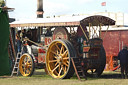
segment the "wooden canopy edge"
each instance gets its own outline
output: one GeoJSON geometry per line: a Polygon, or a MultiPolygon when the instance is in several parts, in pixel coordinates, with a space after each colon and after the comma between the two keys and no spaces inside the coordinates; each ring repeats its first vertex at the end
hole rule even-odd
{"type": "Polygon", "coordinates": [[[89,22],[90,23],[94,26],[98,26],[100,23],[104,25],[115,25],[115,21],[112,19],[108,17],[99,15],[93,15],[95,16],[91,16],[87,17],[80,21],[80,23],[85,25],[88,26],[89,26],[89,22]]]}

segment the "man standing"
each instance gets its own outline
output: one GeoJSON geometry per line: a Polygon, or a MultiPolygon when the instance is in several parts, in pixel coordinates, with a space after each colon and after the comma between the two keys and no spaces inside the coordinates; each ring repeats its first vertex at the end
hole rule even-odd
{"type": "Polygon", "coordinates": [[[124,80],[125,77],[128,78],[128,77],[127,73],[128,75],[128,55],[127,46],[123,46],[123,49],[119,52],[118,57],[118,58],[120,61],[121,71],[121,75],[124,80]],[[124,74],[125,71],[125,75],[124,74]]]}
{"type": "Polygon", "coordinates": [[[18,31],[16,35],[17,48],[17,52],[21,52],[21,46],[20,33],[22,31],[18,31]]]}

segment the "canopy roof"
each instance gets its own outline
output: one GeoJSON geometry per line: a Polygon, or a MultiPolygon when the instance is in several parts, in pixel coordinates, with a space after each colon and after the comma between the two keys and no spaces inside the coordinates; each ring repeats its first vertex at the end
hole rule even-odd
{"type": "Polygon", "coordinates": [[[115,25],[115,21],[107,17],[99,15],[96,15],[92,16],[80,16],[64,17],[48,18],[43,18],[29,19],[25,20],[15,21],[11,23],[10,22],[10,27],[33,27],[44,26],[42,27],[49,26],[78,26],[82,24],[82,25],[89,26],[89,22],[90,23],[94,26],[96,26],[100,24],[101,23],[104,25],[115,25]]]}

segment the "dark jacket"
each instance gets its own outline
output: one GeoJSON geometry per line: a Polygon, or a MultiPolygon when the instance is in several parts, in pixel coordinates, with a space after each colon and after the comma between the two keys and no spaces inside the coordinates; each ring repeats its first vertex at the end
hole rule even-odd
{"type": "Polygon", "coordinates": [[[120,64],[128,64],[128,51],[125,49],[124,49],[120,51],[118,55],[118,59],[120,60],[120,64]]]}

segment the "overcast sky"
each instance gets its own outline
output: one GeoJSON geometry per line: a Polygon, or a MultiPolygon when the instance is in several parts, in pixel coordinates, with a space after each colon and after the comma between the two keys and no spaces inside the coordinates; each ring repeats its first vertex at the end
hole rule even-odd
{"type": "MultiPolygon", "coordinates": [[[[81,14],[87,14],[99,12],[105,12],[106,9],[109,12],[119,12],[128,13],[128,0],[43,0],[44,3],[43,4],[44,10],[43,8],[44,12],[44,17],[49,16],[60,15],[64,15],[81,14]],[[106,2],[106,6],[101,6],[102,1],[103,2],[106,2]]],[[[9,12],[10,17],[13,17],[18,19],[23,18],[36,18],[37,2],[37,0],[7,0],[7,6],[10,7],[15,8],[15,11],[14,11],[10,13],[9,12]]]]}

